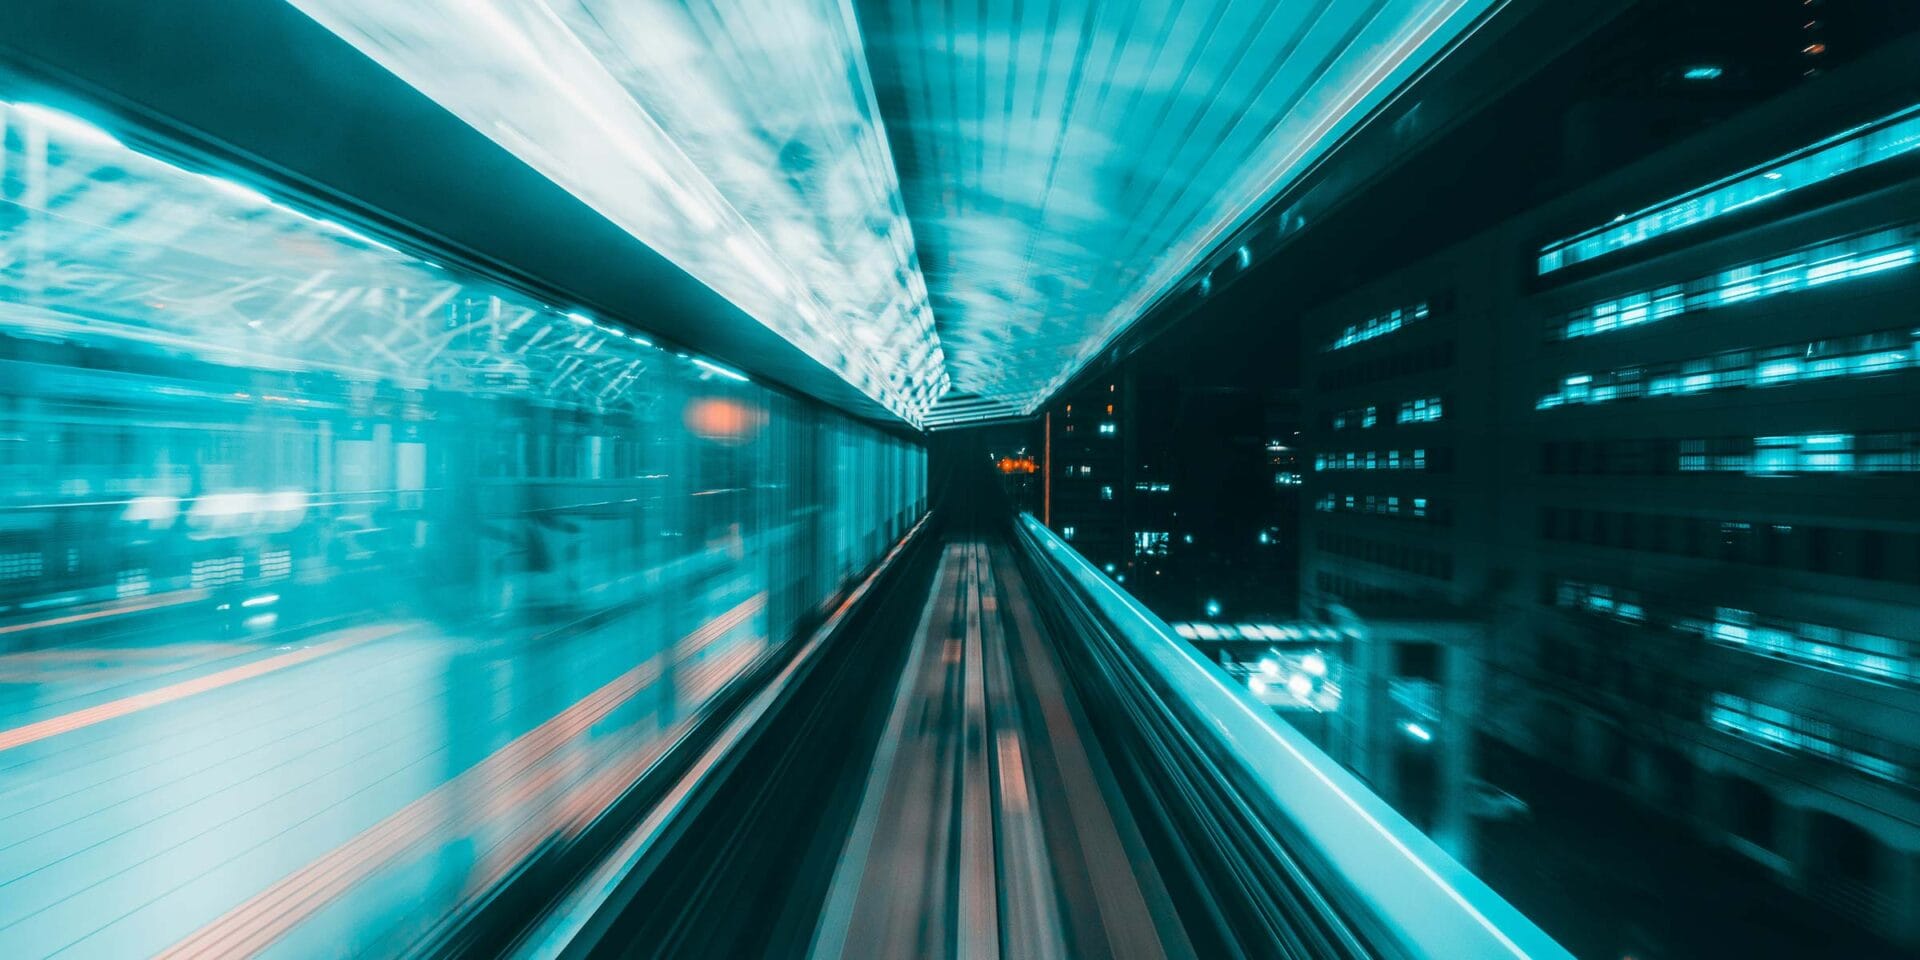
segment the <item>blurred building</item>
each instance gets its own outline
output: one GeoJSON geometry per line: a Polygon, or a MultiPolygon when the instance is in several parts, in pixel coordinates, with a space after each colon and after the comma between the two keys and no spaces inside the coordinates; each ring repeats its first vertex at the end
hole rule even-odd
{"type": "Polygon", "coordinates": [[[1908,47],[1866,56],[1477,236],[1365,282],[1305,315],[1301,347],[1306,360],[1302,598],[1416,635],[1423,619],[1460,671],[1484,671],[1478,703],[1448,717],[1464,749],[1476,730],[1676,816],[1858,923],[1909,944],[1920,940],[1920,519],[1920,332],[1911,306],[1920,294],[1920,81],[1908,47]]]}
{"type": "Polygon", "coordinates": [[[1296,403],[1291,393],[1275,395],[1253,389],[1190,383],[1166,370],[1135,361],[1113,371],[1099,382],[1062,397],[1047,408],[1049,517],[1052,528],[1149,606],[1170,618],[1218,616],[1222,607],[1239,616],[1290,616],[1296,607],[1296,505],[1300,467],[1295,461],[1296,403]]]}

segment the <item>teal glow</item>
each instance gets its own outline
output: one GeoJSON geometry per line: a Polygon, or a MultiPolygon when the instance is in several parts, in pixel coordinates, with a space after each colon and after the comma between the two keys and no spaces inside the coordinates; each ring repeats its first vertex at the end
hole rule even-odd
{"type": "Polygon", "coordinates": [[[1316,472],[1332,472],[1390,470],[1426,470],[1428,466],[1427,452],[1423,447],[1404,452],[1398,448],[1386,450],[1348,451],[1316,454],[1314,468],[1316,472]]]}
{"type": "Polygon", "coordinates": [[[1374,494],[1344,494],[1324,493],[1315,500],[1313,507],[1316,511],[1326,513],[1341,513],[1417,519],[1431,519],[1429,499],[1424,497],[1407,499],[1396,495],[1374,494]]]}
{"type": "Polygon", "coordinates": [[[251,187],[143,154],[81,119],[42,107],[0,102],[5,135],[0,168],[16,172],[20,188],[0,199],[34,229],[6,235],[0,286],[0,328],[46,339],[102,341],[172,350],[210,362],[284,371],[320,371],[412,387],[429,386],[523,396],[547,405],[606,412],[644,403],[646,378],[680,365],[655,350],[646,336],[601,323],[581,311],[563,312],[503,286],[417,258],[320,214],[270,198],[251,187]],[[47,283],[54,265],[85,282],[47,283]],[[193,210],[196,216],[180,220],[177,209],[193,210]]]}
{"type": "Polygon", "coordinates": [[[0,102],[0,649],[7,661],[5,727],[47,734],[1,743],[0,797],[57,788],[68,797],[45,811],[80,828],[43,831],[32,846],[10,818],[6,843],[14,874],[47,877],[90,859],[93,873],[42,900],[38,915],[11,889],[0,955],[201,956],[236,903],[273,901],[292,870],[338,868],[340,850],[361,858],[322,911],[275,911],[271,949],[289,955],[432,953],[447,923],[617,810],[617,797],[703,717],[782,689],[781,664],[795,670],[874,580],[864,578],[925,512],[925,448],[907,438],[767,388],[722,382],[698,363],[479,275],[440,268],[250,186],[141,153],[67,116],[0,102]],[[399,829],[403,843],[362,844],[399,829]]]}
{"type": "Polygon", "coordinates": [[[1913,106],[1867,124],[1834,135],[1802,149],[1585,232],[1544,246],[1537,260],[1537,273],[1543,275],[1703,223],[1733,212],[1920,149],[1920,106],[1913,106]]]}
{"type": "Polygon", "coordinates": [[[1601,372],[1570,375],[1536,401],[1536,409],[1545,410],[1568,406],[1599,404],[1632,398],[1689,395],[1749,387],[1776,387],[1831,379],[1872,377],[1920,368],[1920,328],[1901,328],[1846,337],[1806,341],[1754,349],[1738,349],[1711,356],[1646,365],[1629,365],[1601,372]]]}
{"type": "Polygon", "coordinates": [[[1869,736],[1839,729],[1831,722],[1725,692],[1714,692],[1707,714],[1708,725],[1723,732],[1778,751],[1810,754],[1895,783],[1915,783],[1915,771],[1883,756],[1880,751],[1891,751],[1893,745],[1869,736]]]}
{"type": "Polygon", "coordinates": [[[1915,661],[1916,649],[1913,642],[1880,635],[1784,618],[1758,616],[1747,610],[1719,607],[1703,630],[1706,637],[1716,643],[1758,655],[1802,663],[1842,673],[1875,680],[1910,683],[1920,679],[1920,664],[1915,661]]]}
{"type": "Polygon", "coordinates": [[[1741,473],[1758,477],[1779,477],[1812,474],[1865,474],[1920,473],[1920,434],[1899,432],[1857,434],[1837,433],[1678,439],[1676,468],[1683,473],[1741,473]]]}
{"type": "Polygon", "coordinates": [[[1561,317],[1550,332],[1567,339],[1606,334],[1678,316],[1859,279],[1920,264],[1920,225],[1908,225],[1806,247],[1772,259],[1744,264],[1695,280],[1612,297],[1579,308],[1561,317]]]}
{"type": "MultiPolygon", "coordinates": [[[[1018,529],[1038,558],[1055,564],[1080,587],[1081,595],[1119,631],[1119,637],[1172,697],[1232,749],[1235,759],[1246,764],[1251,783],[1353,889],[1375,917],[1417,956],[1511,957],[1515,960],[1568,960],[1572,956],[1344,769],[1182,636],[1222,636],[1211,624],[1182,624],[1178,632],[1104,577],[1068,545],[1052,535],[1031,515],[1022,515],[1018,529]]],[[[1318,639],[1336,639],[1332,629],[1314,626],[1318,639]]]]}
{"type": "Polygon", "coordinates": [[[1717,79],[1723,75],[1723,68],[1716,65],[1700,65],[1687,68],[1682,75],[1684,79],[1695,81],[1703,81],[1717,79]]]}
{"type": "Polygon", "coordinates": [[[916,426],[948,384],[945,363],[886,137],[881,130],[858,31],[848,10],[832,0],[798,0],[768,8],[725,2],[710,10],[667,4],[615,4],[581,0],[292,0],[292,4],[890,410],[916,426]]]}
{"type": "Polygon", "coordinates": [[[700,358],[691,358],[694,364],[710,372],[726,378],[740,382],[749,382],[748,377],[738,372],[700,358]]]}
{"type": "Polygon", "coordinates": [[[1443,416],[1443,405],[1442,398],[1435,396],[1404,401],[1400,404],[1395,423],[1405,424],[1438,422],[1443,416]]]}
{"type": "Polygon", "coordinates": [[[1424,319],[1431,313],[1425,302],[1393,310],[1346,327],[1325,349],[1330,352],[1348,348],[1398,331],[1408,324],[1424,319]]]}
{"type": "MultiPolygon", "coordinates": [[[[948,392],[1002,402],[1024,416],[1159,300],[1194,286],[1197,267],[1231,257],[1220,245],[1499,4],[1494,0],[1324,0],[1278,5],[1188,0],[1170,31],[1124,28],[1176,12],[1122,5],[1098,16],[1082,3],[1051,10],[990,5],[968,15],[974,28],[927,16],[920,0],[664,3],[579,0],[291,0],[296,7],[905,418],[933,424],[928,407],[948,392]],[[1067,65],[1098,60],[1130,68],[1081,70],[1067,65]]],[[[983,419],[977,411],[938,423],[983,419]]]]}

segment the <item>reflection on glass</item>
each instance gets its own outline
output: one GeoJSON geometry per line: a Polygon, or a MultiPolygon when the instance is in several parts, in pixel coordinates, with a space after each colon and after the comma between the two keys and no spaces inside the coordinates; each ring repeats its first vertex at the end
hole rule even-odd
{"type": "Polygon", "coordinates": [[[398,954],[484,901],[539,856],[576,840],[732,682],[748,677],[904,531],[923,506],[920,449],[767,391],[718,366],[652,348],[648,339],[447,271],[237,184],[169,166],[61,113],[0,104],[0,800],[0,955],[194,956],[280,949],[294,955],[398,954]]]}

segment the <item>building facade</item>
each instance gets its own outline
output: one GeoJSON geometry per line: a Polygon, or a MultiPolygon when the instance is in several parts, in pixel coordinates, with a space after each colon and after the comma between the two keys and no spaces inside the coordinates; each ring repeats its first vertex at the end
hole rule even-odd
{"type": "Polygon", "coordinates": [[[1907,63],[1867,59],[1662,151],[1554,203],[1360,287],[1304,317],[1306,464],[1301,592],[1309,604],[1395,618],[1413,604],[1451,621],[1473,623],[1484,690],[1472,727],[1678,816],[1844,915],[1903,943],[1920,943],[1920,314],[1920,82],[1907,63]]]}

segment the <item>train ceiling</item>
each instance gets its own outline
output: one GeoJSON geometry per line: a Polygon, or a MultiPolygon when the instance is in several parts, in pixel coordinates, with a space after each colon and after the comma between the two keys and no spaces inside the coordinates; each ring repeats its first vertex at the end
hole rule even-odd
{"type": "Polygon", "coordinates": [[[1031,412],[1115,337],[1180,285],[1241,226],[1393,93],[1500,3],[1496,0],[965,0],[800,0],[690,4],[659,0],[290,0],[295,6],[903,419],[930,427],[1031,412]]]}

